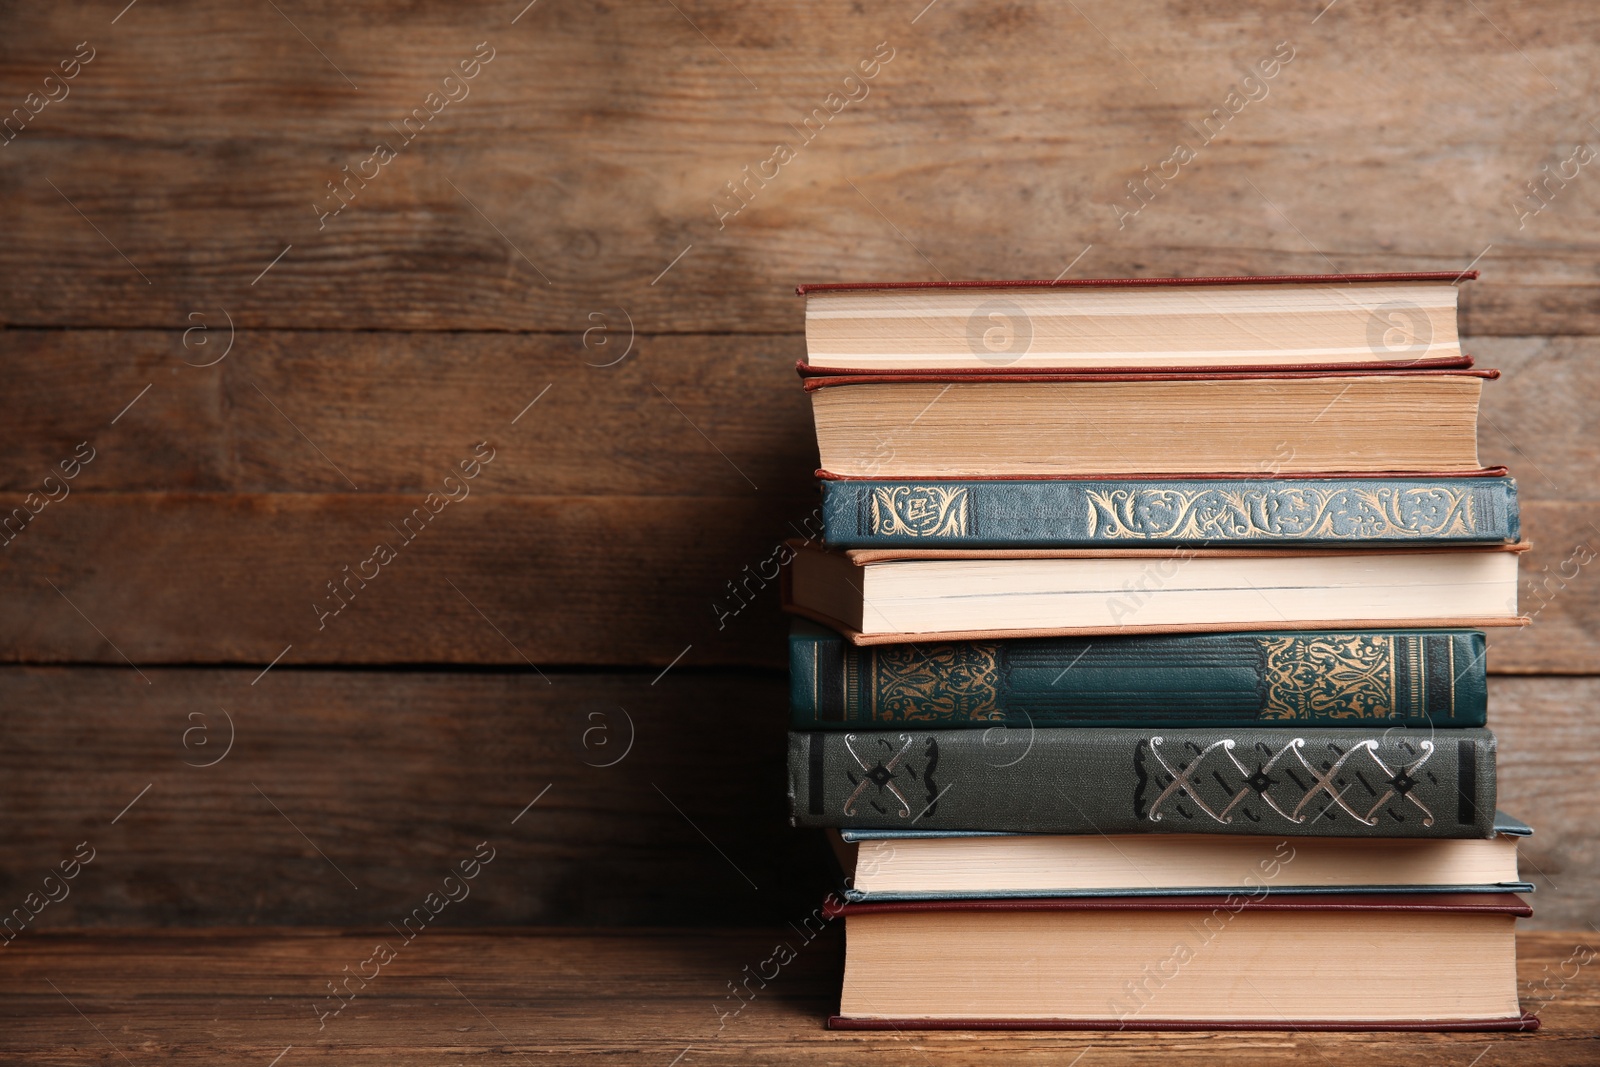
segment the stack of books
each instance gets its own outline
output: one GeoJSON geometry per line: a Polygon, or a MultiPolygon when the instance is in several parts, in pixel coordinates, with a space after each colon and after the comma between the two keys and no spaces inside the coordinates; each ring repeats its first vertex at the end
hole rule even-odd
{"type": "Polygon", "coordinates": [[[1314,277],[806,286],[808,358],[799,368],[813,407],[821,461],[823,543],[792,541],[783,597],[792,614],[789,792],[795,824],[829,829],[846,876],[846,963],[837,1028],[1521,1029],[1538,1024],[1518,1006],[1513,921],[1527,914],[1515,853],[1528,827],[1496,812],[1496,740],[1486,728],[1485,627],[1517,625],[1519,530],[1515,484],[1504,469],[1482,469],[1475,450],[1479,393],[1498,372],[1474,369],[1457,337],[1457,273],[1314,277]]]}

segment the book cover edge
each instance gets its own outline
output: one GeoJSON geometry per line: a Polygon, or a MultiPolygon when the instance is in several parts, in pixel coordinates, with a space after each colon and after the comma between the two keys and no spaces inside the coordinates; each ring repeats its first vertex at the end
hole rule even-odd
{"type": "Polygon", "coordinates": [[[811,292],[928,289],[1005,289],[1028,288],[1051,289],[1175,287],[1262,284],[1291,284],[1445,282],[1453,283],[1479,278],[1478,270],[1461,271],[1373,272],[1364,273],[1257,276],[1205,276],[1190,278],[1169,277],[1032,280],[981,280],[802,283],[796,286],[796,294],[803,296],[811,292]]]}

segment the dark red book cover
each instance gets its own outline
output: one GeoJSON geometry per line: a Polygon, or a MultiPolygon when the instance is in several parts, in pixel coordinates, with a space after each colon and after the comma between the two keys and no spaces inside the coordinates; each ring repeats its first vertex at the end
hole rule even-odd
{"type": "Polygon", "coordinates": [[[1464,367],[1384,367],[1361,366],[1317,370],[1260,369],[1233,371],[1216,370],[1127,372],[1121,371],[1052,372],[1048,371],[996,372],[906,371],[890,373],[853,374],[837,373],[815,374],[801,368],[804,389],[808,392],[824,387],[883,384],[960,382],[964,383],[1123,382],[1247,380],[1273,379],[1288,380],[1358,377],[1474,377],[1486,380],[1499,379],[1500,371],[1493,369],[1472,369],[1464,367]]]}
{"type": "Polygon", "coordinates": [[[1444,893],[1266,894],[1258,898],[1222,895],[1130,896],[1023,898],[961,898],[929,900],[850,902],[838,909],[842,916],[886,913],[968,911],[1209,911],[1224,905],[1258,911],[1429,912],[1504,914],[1524,918],[1533,916],[1532,908],[1516,894],[1510,893],[1444,893]]]}
{"type": "Polygon", "coordinates": [[[1444,271],[1258,276],[1232,276],[1181,278],[1062,279],[1050,280],[994,280],[815,283],[797,285],[796,292],[800,295],[817,292],[881,290],[950,289],[1026,289],[1141,288],[1278,284],[1312,284],[1433,282],[1452,283],[1476,279],[1480,274],[1475,269],[1460,272],[1444,271]]]}

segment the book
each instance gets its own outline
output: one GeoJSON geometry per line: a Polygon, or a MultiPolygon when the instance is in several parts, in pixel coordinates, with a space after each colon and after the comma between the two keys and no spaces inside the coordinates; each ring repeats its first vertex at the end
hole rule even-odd
{"type": "Polygon", "coordinates": [[[1282,549],[1257,548],[1046,550],[829,550],[810,542],[792,541],[781,587],[785,609],[837,629],[857,644],[1020,637],[1286,629],[1461,628],[1526,624],[1517,613],[1517,555],[1525,545],[1444,548],[1282,549]]]}
{"type": "Polygon", "coordinates": [[[1458,282],[1477,276],[1472,272],[1265,277],[802,285],[796,290],[805,297],[808,372],[929,370],[1197,368],[1449,365],[1462,363],[1456,317],[1458,282]]]}
{"type": "Polygon", "coordinates": [[[1213,897],[1152,897],[861,903],[845,905],[845,972],[835,1029],[976,1029],[1523,1030],[1539,1025],[1518,1006],[1514,923],[1532,910],[1512,894],[1286,895],[1265,892],[1213,897]]]}
{"type": "Polygon", "coordinates": [[[1488,730],[1273,728],[1148,730],[1127,728],[1029,728],[998,731],[928,730],[790,733],[787,786],[795,825],[857,829],[983,830],[1062,834],[1189,833],[1340,837],[1487,838],[1495,834],[1495,739],[1488,730]]]}
{"type": "Polygon", "coordinates": [[[957,547],[1054,548],[1139,545],[1164,546],[1516,543],[1520,530],[1515,481],[1508,477],[1386,478],[1117,480],[1017,479],[893,481],[824,479],[821,484],[823,540],[834,548],[957,547]]]}
{"type": "Polygon", "coordinates": [[[838,476],[896,479],[1076,475],[1153,477],[1157,475],[1466,472],[1478,470],[1476,427],[1481,383],[1499,372],[1470,370],[1373,371],[1316,374],[1207,372],[1154,375],[837,375],[809,377],[803,382],[811,398],[822,469],[838,476]]]}
{"type": "Polygon", "coordinates": [[[1485,724],[1487,696],[1484,634],[1468,630],[1288,632],[1056,638],[855,646],[837,632],[797,619],[790,635],[790,704],[793,729],[993,728],[997,725],[1181,727],[1185,726],[1424,725],[1477,728],[1485,724]]]}
{"type": "Polygon", "coordinates": [[[1077,896],[1114,896],[1255,893],[1533,892],[1533,885],[1518,878],[1517,842],[1533,832],[1526,824],[1496,812],[1493,838],[1428,840],[1315,837],[1283,838],[1194,834],[1159,836],[1145,834],[1075,835],[848,830],[827,830],[845,877],[844,897],[852,901],[1077,896]]]}

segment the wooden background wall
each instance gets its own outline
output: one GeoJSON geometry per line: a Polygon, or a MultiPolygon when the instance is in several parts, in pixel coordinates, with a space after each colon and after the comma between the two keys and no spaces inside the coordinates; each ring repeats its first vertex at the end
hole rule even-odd
{"type": "Polygon", "coordinates": [[[1138,3],[948,0],[861,4],[522,1],[313,4],[0,3],[0,114],[24,107],[0,146],[0,500],[9,511],[87,441],[95,459],[0,552],[0,910],[9,910],[83,840],[97,857],[39,925],[385,922],[410,909],[483,840],[498,856],[455,923],[770,921],[807,911],[821,883],[820,844],[786,829],[782,793],[783,643],[773,588],[718,625],[728,583],[762,562],[814,505],[812,432],[791,365],[804,347],[797,281],[1482,269],[1461,294],[1469,350],[1507,375],[1486,390],[1481,454],[1518,474],[1533,553],[1523,561],[1530,631],[1493,640],[1491,724],[1502,737],[1502,805],[1539,827],[1525,860],[1542,926],[1578,927],[1600,916],[1600,834],[1594,817],[1600,658],[1600,564],[1600,493],[1594,484],[1600,343],[1600,165],[1563,162],[1600,137],[1593,54],[1600,10],[1585,3],[1138,3]],[[484,440],[495,458],[339,615],[318,620],[328,590],[484,440]],[[1208,145],[1193,131],[1283,41],[1293,56],[1208,145]],[[473,54],[494,56],[407,145],[395,128],[473,54]],[[1182,141],[1199,154],[1132,219],[1126,186],[1182,141]],[[739,210],[723,190],[783,141],[795,156],[739,210]],[[891,54],[858,100],[826,110],[860,61],[891,54]],[[344,166],[373,175],[332,217],[344,166]],[[794,129],[820,106],[827,121],[807,144],[794,129]],[[65,85],[44,77],[92,51],[65,85]],[[1533,200],[1528,182],[1565,172],[1533,200]],[[364,164],[384,139],[396,158],[364,164]]]}

